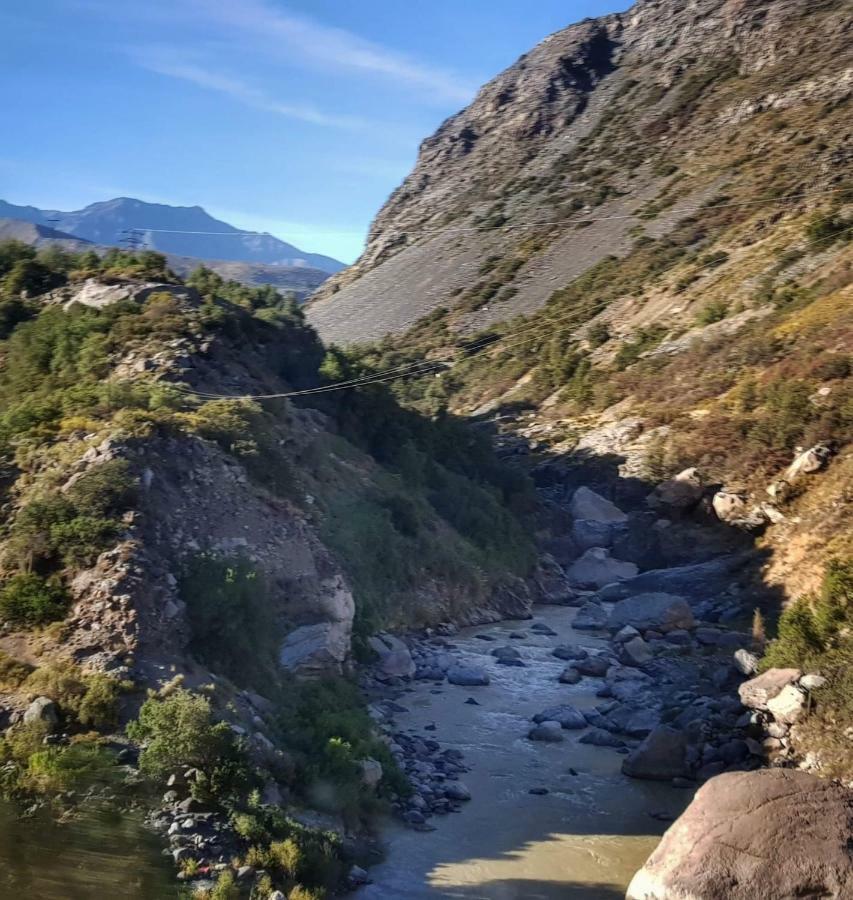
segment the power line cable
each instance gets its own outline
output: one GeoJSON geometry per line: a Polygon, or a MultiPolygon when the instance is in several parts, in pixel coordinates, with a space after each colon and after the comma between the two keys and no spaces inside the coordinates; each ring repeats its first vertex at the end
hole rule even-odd
{"type": "MultiPolygon", "coordinates": [[[[169,386],[182,394],[208,400],[254,401],[289,398],[313,395],[372,384],[383,383],[412,375],[425,375],[440,369],[446,369],[448,360],[423,360],[417,363],[411,363],[379,372],[370,373],[359,377],[313,388],[272,394],[244,395],[228,395],[203,392],[174,385],[169,386]]],[[[460,348],[464,356],[468,357],[504,340],[508,335],[495,336],[491,335],[473,342],[460,348]]],[[[537,321],[515,330],[510,337],[515,338],[530,331],[535,332],[552,325],[566,325],[565,317],[537,321]]],[[[807,242],[806,247],[828,242],[834,243],[841,234],[853,231],[853,224],[833,234],[807,242]]],[[[513,340],[503,346],[505,350],[535,340],[535,335],[520,341],[513,340]]],[[[710,263],[694,269],[694,273],[718,268],[720,263],[710,263]]]]}

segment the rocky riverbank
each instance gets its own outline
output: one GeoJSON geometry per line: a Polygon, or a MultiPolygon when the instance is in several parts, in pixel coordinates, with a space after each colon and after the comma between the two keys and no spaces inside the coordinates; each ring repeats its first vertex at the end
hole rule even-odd
{"type": "MultiPolygon", "coordinates": [[[[510,791],[517,805],[522,794],[567,801],[564,778],[584,780],[589,750],[613,761],[607,783],[587,795],[606,812],[616,785],[647,784],[641,814],[653,821],[673,821],[690,799],[692,790],[722,774],[754,772],[767,766],[809,768],[810,761],[795,760],[788,735],[809,704],[809,693],[821,685],[819,674],[776,669],[758,675],[753,635],[739,626],[751,614],[750,595],[741,582],[751,557],[743,552],[726,552],[703,559],[690,562],[650,569],[616,556],[612,549],[615,535],[629,545],[637,518],[587,488],[579,488],[569,498],[576,553],[584,535],[611,546],[589,547],[565,567],[548,558],[549,579],[565,605],[537,607],[532,620],[457,631],[452,625],[404,638],[381,634],[374,642],[378,661],[362,675],[362,685],[372,701],[371,711],[393,754],[412,782],[412,796],[395,798],[394,810],[409,829],[440,832],[423,840],[445,846],[443,814],[459,812],[473,796],[471,807],[501,805],[493,796],[477,797],[478,765],[489,767],[488,750],[502,744],[516,749],[525,761],[558,760],[557,767],[525,783],[520,778],[510,791]],[[412,705],[428,709],[435,720],[426,722],[412,705]],[[494,705],[512,709],[513,714],[494,715],[494,705]],[[441,723],[448,714],[455,725],[451,732],[441,723]],[[467,722],[456,707],[471,710],[467,722]],[[667,802],[648,802],[659,795],[667,802]]],[[[433,884],[442,866],[439,852],[433,870],[423,870],[424,886],[405,885],[404,897],[435,897],[433,884]]],[[[393,874],[402,863],[392,840],[391,857],[378,876],[385,889],[404,890],[393,874]]],[[[644,522],[652,535],[664,533],[669,523],[656,516],[644,522]]],[[[573,814],[561,821],[562,833],[573,831],[573,814]]],[[[597,896],[593,872],[588,897],[597,896]]],[[[504,896],[488,889],[475,896],[504,896]]],[[[531,821],[531,834],[541,833],[531,821]]]]}

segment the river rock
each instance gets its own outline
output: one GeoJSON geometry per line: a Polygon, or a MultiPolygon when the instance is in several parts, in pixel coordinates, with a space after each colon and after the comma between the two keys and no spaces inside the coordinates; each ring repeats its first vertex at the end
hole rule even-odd
{"type": "Polygon", "coordinates": [[[587,551],[569,567],[566,574],[570,584],[578,588],[599,589],[609,584],[633,577],[638,573],[638,567],[633,563],[624,561],[611,556],[607,548],[593,547],[587,551]]]}
{"type": "Polygon", "coordinates": [[[43,723],[51,731],[55,730],[58,724],[59,719],[57,706],[50,698],[42,696],[35,699],[31,702],[25,711],[23,717],[24,724],[43,723]]]}
{"type": "Polygon", "coordinates": [[[606,730],[597,727],[591,729],[579,738],[579,743],[596,746],[615,748],[621,748],[625,746],[625,742],[606,730]]]}
{"type": "Polygon", "coordinates": [[[341,621],[331,621],[298,627],[288,634],[283,643],[279,655],[279,661],[282,667],[298,675],[313,676],[339,671],[350,652],[351,622],[341,621]]]}
{"type": "Polygon", "coordinates": [[[574,520],[587,520],[602,523],[619,523],[627,521],[627,515],[614,504],[585,486],[581,486],[574,493],[569,505],[570,512],[574,520]]]}
{"type": "Polygon", "coordinates": [[[798,721],[805,714],[807,703],[806,693],[800,688],[793,684],[788,684],[774,697],[767,701],[766,707],[776,721],[787,725],[791,725],[798,721]]]}
{"type": "Polygon", "coordinates": [[[416,666],[408,646],[400,639],[390,634],[382,633],[369,637],[367,643],[380,659],[378,665],[384,675],[402,677],[410,677],[415,674],[416,666]]]}
{"type": "Polygon", "coordinates": [[[626,625],[615,634],[612,639],[614,643],[619,644],[627,642],[636,637],[640,637],[640,632],[632,626],[626,625]]]}
{"type": "Polygon", "coordinates": [[[490,681],[488,674],[482,669],[478,667],[463,665],[455,665],[448,670],[447,675],[448,680],[451,684],[463,686],[484,686],[489,685],[490,681]]]}
{"type": "Polygon", "coordinates": [[[560,723],[555,721],[543,721],[528,732],[528,738],[533,741],[550,742],[559,742],[563,740],[562,727],[560,723]]]}
{"type": "Polygon", "coordinates": [[[491,651],[491,655],[501,660],[508,659],[513,660],[517,660],[521,659],[521,655],[519,651],[513,647],[507,645],[505,646],[497,647],[491,651]]]}
{"type": "Polygon", "coordinates": [[[745,682],[739,686],[738,693],[742,704],[748,708],[765,710],[769,701],[775,697],[787,686],[798,681],[802,674],[800,670],[791,668],[773,668],[745,682]]]}
{"type": "Polygon", "coordinates": [[[562,671],[558,679],[559,683],[573,685],[579,683],[582,677],[580,672],[573,666],[569,666],[562,671]]]}
{"type": "Polygon", "coordinates": [[[695,626],[693,614],[688,603],[683,596],[660,592],[652,592],[634,595],[618,603],[611,612],[607,624],[608,629],[617,631],[629,625],[640,631],[654,630],[664,633],[675,630],[689,629],[695,626]]]}
{"type": "Polygon", "coordinates": [[[569,704],[564,704],[555,707],[551,707],[538,714],[533,717],[533,722],[537,724],[547,721],[558,721],[563,729],[570,730],[585,728],[587,725],[586,717],[576,708],[569,704]]]}
{"type": "Polygon", "coordinates": [[[607,624],[608,618],[606,610],[600,604],[593,601],[589,601],[580,608],[577,613],[571,624],[574,629],[585,630],[592,630],[604,628],[607,624]]]}
{"type": "Polygon", "coordinates": [[[582,648],[574,647],[567,645],[558,645],[552,652],[552,656],[564,661],[586,658],[588,655],[587,651],[582,648]]]}
{"type": "Polygon", "coordinates": [[[596,655],[577,660],[573,664],[573,668],[583,675],[594,677],[602,677],[606,675],[611,665],[610,660],[604,656],[596,655]]]}
{"type": "Polygon", "coordinates": [[[662,724],[650,732],[640,745],[627,756],[622,765],[622,773],[635,778],[661,780],[670,780],[675,777],[686,776],[686,759],[687,739],[683,733],[662,724]]]}
{"type": "Polygon", "coordinates": [[[639,667],[647,663],[653,659],[653,654],[649,644],[644,641],[642,637],[637,636],[620,645],[618,656],[620,661],[627,665],[639,667]]]}
{"type": "Polygon", "coordinates": [[[448,781],[444,787],[444,796],[450,800],[461,801],[471,801],[471,793],[468,787],[462,781],[448,781]]]}
{"type": "Polygon", "coordinates": [[[853,855],[848,838],[853,831],[853,794],[841,786],[798,770],[772,768],[749,772],[724,773],[702,785],[685,813],[668,829],[660,844],[629,885],[626,900],[756,900],[760,898],[824,898],[836,900],[853,896],[853,855]]]}

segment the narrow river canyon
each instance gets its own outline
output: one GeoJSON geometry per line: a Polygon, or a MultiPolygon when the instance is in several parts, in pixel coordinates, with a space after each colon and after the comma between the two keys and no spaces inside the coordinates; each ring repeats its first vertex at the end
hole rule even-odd
{"type": "Polygon", "coordinates": [[[388,861],[369,870],[373,883],[361,891],[366,900],[451,897],[492,900],[550,900],[622,898],[629,881],[657,844],[668,820],[679,815],[691,799],[692,791],[673,788],[668,783],[629,779],[619,771],[625,755],[616,749],[579,743],[584,731],[563,731],[564,740],[554,744],[528,740],[532,717],[547,707],[568,703],[586,711],[603,702],[596,694],[602,680],[585,678],[576,685],[559,684],[558,677],[566,665],[551,654],[556,645],[592,649],[605,648],[608,642],[571,628],[577,609],[547,605],[536,608],[534,619],[465,629],[450,641],[459,657],[486,669],[492,682],[487,686],[469,687],[418,681],[395,701],[407,710],[394,715],[397,730],[434,738],[444,746],[461,750],[469,770],[463,777],[473,796],[458,814],[430,819],[436,830],[424,834],[397,824],[388,825],[388,861]],[[525,667],[499,665],[491,650],[509,643],[520,652],[525,667]],[[537,623],[548,626],[553,635],[530,629],[537,623]]]}

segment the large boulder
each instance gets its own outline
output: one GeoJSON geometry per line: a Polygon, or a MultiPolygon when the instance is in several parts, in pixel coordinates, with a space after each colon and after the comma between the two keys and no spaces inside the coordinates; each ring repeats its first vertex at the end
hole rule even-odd
{"type": "Polygon", "coordinates": [[[698,469],[694,467],[684,470],[672,478],[658,485],[647,499],[648,505],[654,508],[663,506],[680,510],[688,509],[699,503],[703,493],[703,485],[701,476],[698,469]]]}
{"type": "Polygon", "coordinates": [[[635,576],[639,570],[636,564],[618,559],[610,555],[609,551],[604,548],[595,547],[588,550],[570,566],[566,573],[569,583],[574,587],[590,589],[599,589],[609,584],[635,576]]]}
{"type": "Polygon", "coordinates": [[[370,647],[376,654],[378,658],[378,665],[383,674],[390,676],[405,677],[410,677],[415,674],[416,666],[409,649],[403,641],[392,635],[385,633],[380,633],[369,638],[368,643],[370,647]]]}
{"type": "Polygon", "coordinates": [[[715,493],[712,499],[712,506],[717,518],[724,522],[731,523],[738,522],[748,515],[747,498],[741,493],[721,489],[715,493]]]}
{"type": "Polygon", "coordinates": [[[585,486],[581,486],[574,493],[570,502],[569,510],[573,518],[602,523],[618,523],[625,522],[628,518],[626,514],[610,501],[585,486]]]}
{"type": "Polygon", "coordinates": [[[738,689],[739,696],[743,705],[753,709],[764,710],[768,709],[768,702],[774,698],[786,687],[798,681],[802,674],[800,670],[792,668],[773,668],[741,684],[738,689]]]}
{"type": "Polygon", "coordinates": [[[721,557],[703,563],[651,570],[619,582],[608,585],[598,592],[597,599],[609,601],[619,600],[636,594],[659,591],[688,596],[697,599],[705,599],[714,597],[730,586],[734,575],[747,562],[748,554],[721,557]]]}
{"type": "Polygon", "coordinates": [[[853,794],[843,787],[801,771],[775,768],[718,775],[700,788],[687,810],[667,831],[660,844],[629,885],[626,900],[756,900],[760,898],[824,898],[836,900],[853,897],[853,848],[849,842],[853,827],[853,794]]]}
{"type": "Polygon", "coordinates": [[[45,725],[49,731],[53,731],[57,727],[59,719],[57,706],[50,698],[42,696],[35,699],[31,702],[25,711],[23,717],[24,724],[33,724],[40,723],[45,725]]]}
{"type": "Polygon", "coordinates": [[[621,644],[619,648],[618,655],[620,662],[629,666],[640,667],[649,662],[653,659],[653,655],[650,645],[641,637],[637,636],[621,644]]]}
{"type": "Polygon", "coordinates": [[[691,628],[695,626],[695,620],[690,607],[686,600],[678,595],[660,592],[638,594],[627,598],[616,605],[611,612],[606,626],[613,631],[618,631],[626,626],[631,626],[639,631],[654,630],[664,633],[675,630],[691,628]]]}
{"type": "Polygon", "coordinates": [[[663,724],[653,729],[638,747],[632,751],[624,760],[622,766],[623,773],[634,778],[658,780],[668,780],[686,775],[686,761],[687,737],[681,732],[663,724]]]}
{"type": "Polygon", "coordinates": [[[323,622],[310,625],[305,625],[295,629],[286,636],[279,653],[279,663],[286,669],[300,676],[317,676],[333,672],[339,672],[350,651],[351,628],[347,622],[323,622]]]}

